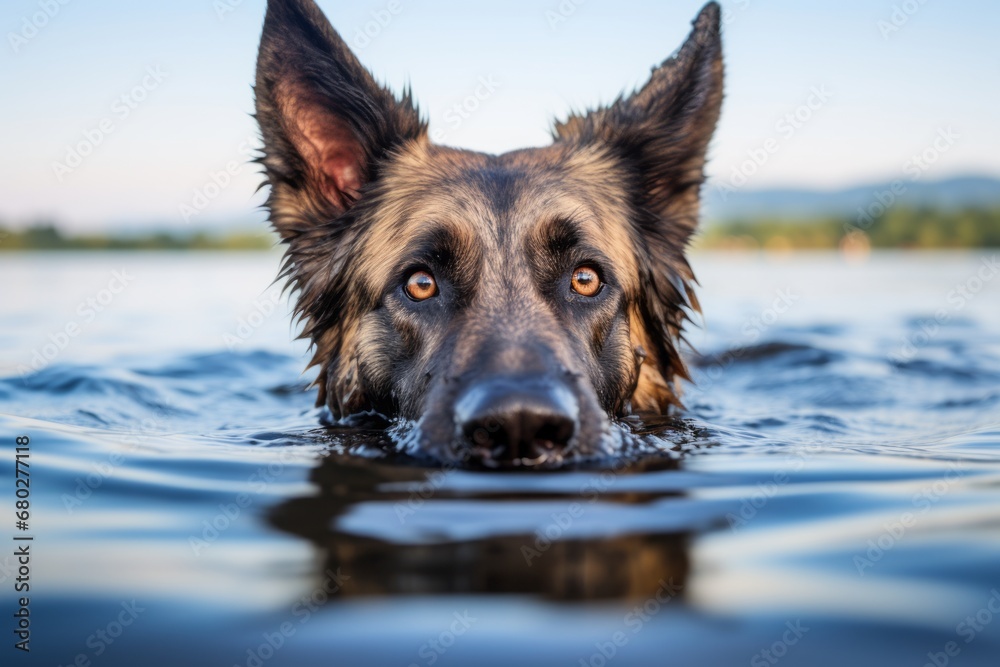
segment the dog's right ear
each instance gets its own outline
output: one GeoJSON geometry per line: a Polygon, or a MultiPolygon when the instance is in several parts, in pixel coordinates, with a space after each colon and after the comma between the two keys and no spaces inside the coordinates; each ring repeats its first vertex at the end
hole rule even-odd
{"type": "Polygon", "coordinates": [[[309,227],[329,223],[349,209],[376,174],[379,160],[400,143],[425,137],[427,128],[407,94],[398,100],[363,67],[312,0],[269,0],[259,51],[255,86],[256,116],[264,139],[263,163],[273,192],[269,201],[273,226],[286,240],[307,231],[309,227]]]}

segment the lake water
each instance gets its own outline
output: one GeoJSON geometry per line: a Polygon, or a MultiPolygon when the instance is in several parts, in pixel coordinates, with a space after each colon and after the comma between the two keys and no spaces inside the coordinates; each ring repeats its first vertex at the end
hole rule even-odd
{"type": "Polygon", "coordinates": [[[305,344],[291,341],[292,326],[272,281],[277,255],[68,254],[0,256],[0,423],[4,547],[1,552],[3,664],[143,666],[400,665],[657,665],[1000,665],[1000,280],[993,254],[877,254],[856,264],[828,254],[765,257],[722,254],[695,255],[705,322],[690,336],[698,351],[683,421],[662,434],[649,458],[613,469],[526,473],[423,469],[380,450],[384,435],[327,429],[303,374],[305,344]],[[15,651],[17,547],[30,543],[30,655],[15,651]],[[30,438],[30,517],[27,531],[15,529],[14,447],[17,436],[30,438]]]}

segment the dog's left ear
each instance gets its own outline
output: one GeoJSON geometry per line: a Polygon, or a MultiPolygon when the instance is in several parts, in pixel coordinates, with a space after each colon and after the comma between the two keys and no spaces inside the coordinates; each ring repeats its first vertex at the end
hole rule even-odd
{"type": "Polygon", "coordinates": [[[631,96],[619,99],[610,106],[582,116],[574,115],[555,126],[556,141],[583,144],[599,144],[612,149],[639,175],[645,207],[658,216],[669,229],[648,230],[679,240],[680,251],[697,225],[699,189],[704,179],[705,154],[719,116],[723,94],[723,69],[719,5],[713,1],[702,9],[686,42],[677,53],[654,70],[648,82],[631,96]]]}
{"type": "Polygon", "coordinates": [[[698,223],[700,195],[707,149],[719,117],[723,93],[723,65],[720,29],[721,9],[714,1],[701,11],[683,48],[653,71],[650,80],[638,91],[606,107],[582,116],[572,116],[555,127],[556,142],[609,151],[620,161],[631,178],[627,185],[637,197],[633,224],[641,270],[642,291],[636,297],[632,340],[645,358],[632,400],[634,410],[664,413],[670,405],[679,405],[675,377],[689,377],[676,346],[685,317],[684,306],[699,308],[690,286],[694,278],[685,256],[685,248],[698,223]]]}

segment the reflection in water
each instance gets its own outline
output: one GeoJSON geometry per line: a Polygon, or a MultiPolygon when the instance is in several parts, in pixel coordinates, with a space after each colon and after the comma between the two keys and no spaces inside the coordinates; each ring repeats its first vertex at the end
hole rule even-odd
{"type": "MultiPolygon", "coordinates": [[[[517,493],[450,488],[445,477],[456,472],[431,471],[417,467],[360,461],[355,457],[334,454],[324,457],[310,476],[319,489],[318,495],[290,499],[272,510],[269,521],[277,528],[310,539],[322,553],[320,572],[348,572],[340,596],[459,594],[528,594],[554,600],[645,598],[664,590],[680,595],[689,571],[688,532],[646,532],[639,534],[573,536],[573,524],[593,501],[618,506],[644,506],[669,496],[680,496],[676,491],[646,493],[597,493],[601,473],[595,473],[595,484],[582,494],[556,493],[517,493]],[[523,530],[511,533],[496,527],[493,533],[458,540],[445,527],[437,535],[401,530],[415,513],[440,513],[436,520],[447,521],[453,507],[474,511],[479,500],[501,507],[526,501],[544,502],[538,512],[538,532],[523,530]],[[345,527],[345,516],[360,509],[385,518],[375,534],[359,534],[345,527]]],[[[635,464],[615,475],[677,468],[676,460],[664,459],[635,464]]]]}
{"type": "MultiPolygon", "coordinates": [[[[780,667],[874,667],[933,664],[994,667],[1000,654],[1000,619],[993,591],[1000,585],[1000,346],[1000,280],[992,280],[907,360],[897,361],[902,348],[981,264],[978,255],[876,255],[866,264],[845,268],[837,257],[812,255],[775,261],[699,256],[708,325],[698,336],[683,424],[649,424],[672,434],[644,464],[632,464],[605,484],[598,469],[546,473],[446,470],[385,454],[392,443],[318,428],[314,394],[295,387],[303,361],[288,345],[288,320],[274,315],[231,352],[219,346],[275,272],[257,256],[114,256],[113,265],[138,276],[129,304],[119,303],[38,373],[22,378],[17,366],[71,315],[87,282],[105,282],[110,256],[10,256],[0,261],[0,283],[18,287],[0,300],[7,326],[0,350],[0,411],[23,419],[0,417],[0,447],[31,435],[32,515],[39,539],[32,557],[32,624],[37,642],[25,664],[80,664],[81,656],[102,667],[431,665],[421,651],[466,610],[481,620],[433,665],[603,665],[623,667],[771,664],[780,651],[780,667]],[[132,599],[147,611],[97,657],[86,639],[112,622],[132,599]],[[766,330],[747,327],[789,286],[802,298],[766,330]],[[631,613],[681,584],[683,599],[633,626],[631,613]],[[316,601],[337,585],[323,580],[341,569],[343,586],[321,613],[298,615],[303,594],[316,601]],[[69,513],[63,499],[98,470],[102,484],[69,513]],[[190,540],[215,518],[226,524],[208,548],[194,551],[190,540]],[[280,461],[284,472],[261,488],[258,470],[280,461]],[[564,529],[552,516],[565,516],[578,501],[586,511],[564,529]],[[253,499],[233,521],[225,513],[243,493],[253,499]],[[782,638],[799,622],[810,631],[791,647],[782,638]],[[610,659],[608,644],[621,631],[629,641],[610,659]],[[964,476],[948,485],[953,464],[961,462],[964,476]],[[968,617],[982,630],[967,640],[968,617]],[[536,544],[538,530],[557,538],[536,544]],[[855,558],[871,561],[860,573],[855,558]]],[[[0,471],[13,476],[13,457],[0,457],[0,471]]],[[[0,582],[13,564],[0,553],[0,582]]]]}

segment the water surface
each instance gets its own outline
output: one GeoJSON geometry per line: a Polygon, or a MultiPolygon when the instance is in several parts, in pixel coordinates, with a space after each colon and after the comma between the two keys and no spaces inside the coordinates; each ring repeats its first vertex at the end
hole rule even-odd
{"type": "MultiPolygon", "coordinates": [[[[13,529],[13,484],[5,484],[9,536],[31,534],[31,656],[4,649],[22,664],[167,665],[761,665],[996,665],[1000,659],[1000,283],[982,254],[881,254],[855,264],[830,254],[778,257],[713,254],[695,256],[705,323],[691,334],[694,384],[685,388],[686,411],[640,460],[607,469],[520,473],[428,469],[385,451],[386,434],[329,428],[304,375],[305,345],[293,337],[286,306],[271,283],[279,261],[275,255],[5,255],[0,267],[0,434],[3,475],[12,481],[14,437],[30,436],[31,518],[27,533],[13,529]]],[[[0,580],[9,594],[16,575],[12,549],[2,549],[0,580]]]]}

